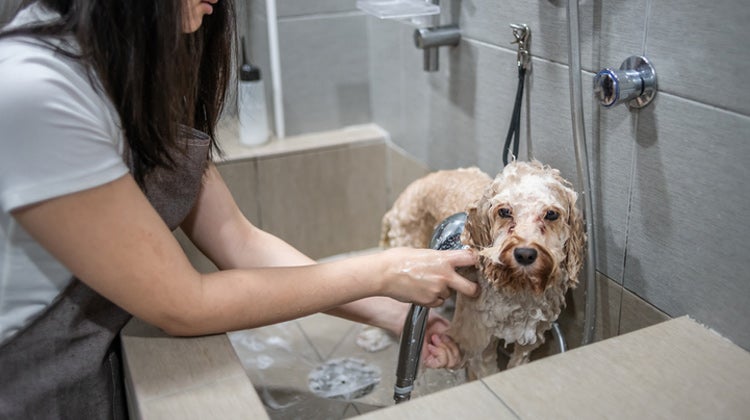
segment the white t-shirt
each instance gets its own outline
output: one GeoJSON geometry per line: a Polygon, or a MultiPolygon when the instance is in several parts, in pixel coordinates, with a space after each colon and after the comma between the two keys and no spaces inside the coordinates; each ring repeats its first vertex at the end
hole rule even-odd
{"type": "MultiPolygon", "coordinates": [[[[93,86],[83,66],[75,60],[62,56],[31,38],[0,38],[0,343],[13,335],[50,304],[70,282],[71,273],[48,253],[15,221],[10,212],[23,206],[102,185],[123,176],[129,171],[122,158],[124,139],[117,114],[111,102],[101,90],[93,86]]],[[[53,19],[56,15],[35,4],[19,13],[9,26],[53,19]]]]}

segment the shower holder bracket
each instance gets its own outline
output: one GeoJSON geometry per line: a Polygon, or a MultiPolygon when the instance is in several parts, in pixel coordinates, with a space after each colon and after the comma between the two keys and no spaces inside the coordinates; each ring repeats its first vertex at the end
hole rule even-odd
{"type": "Polygon", "coordinates": [[[617,70],[606,68],[597,73],[594,79],[594,94],[603,107],[611,107],[620,103],[626,102],[630,108],[642,108],[649,104],[655,97],[657,89],[657,82],[655,69],[645,57],[639,56],[631,56],[626,59],[617,70]]]}

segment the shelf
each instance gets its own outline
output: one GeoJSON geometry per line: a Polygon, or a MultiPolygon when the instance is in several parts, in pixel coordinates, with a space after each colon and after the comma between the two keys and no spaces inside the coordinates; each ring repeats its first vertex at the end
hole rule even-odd
{"type": "Polygon", "coordinates": [[[421,0],[358,0],[356,3],[357,8],[369,14],[382,19],[397,19],[412,18],[440,14],[440,6],[421,0]]]}

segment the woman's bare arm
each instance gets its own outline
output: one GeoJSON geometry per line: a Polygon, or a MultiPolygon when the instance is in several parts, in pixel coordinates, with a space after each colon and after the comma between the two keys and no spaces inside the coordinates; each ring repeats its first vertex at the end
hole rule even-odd
{"type": "MultiPolygon", "coordinates": [[[[456,274],[453,267],[473,264],[474,256],[464,251],[448,252],[403,249],[329,263],[303,266],[224,270],[209,274],[198,273],[191,265],[176,240],[130,176],[126,176],[102,186],[52,199],[14,211],[13,215],[25,229],[79,278],[95,290],[129,312],[175,335],[198,335],[260,326],[335,308],[347,303],[370,296],[385,296],[432,306],[439,304],[441,298],[447,297],[450,288],[472,295],[477,287],[456,274]]],[[[220,257],[212,255],[222,266],[235,264],[236,255],[227,253],[220,257]]]]}

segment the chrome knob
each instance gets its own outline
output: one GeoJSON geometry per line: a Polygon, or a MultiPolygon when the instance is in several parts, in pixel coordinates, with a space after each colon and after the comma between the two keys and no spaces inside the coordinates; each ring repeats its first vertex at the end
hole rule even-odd
{"type": "Polygon", "coordinates": [[[603,107],[611,107],[620,103],[627,102],[630,108],[641,108],[649,104],[653,99],[656,93],[656,74],[653,67],[645,57],[633,56],[625,60],[618,70],[606,68],[597,73],[594,79],[594,95],[603,107]]]}

